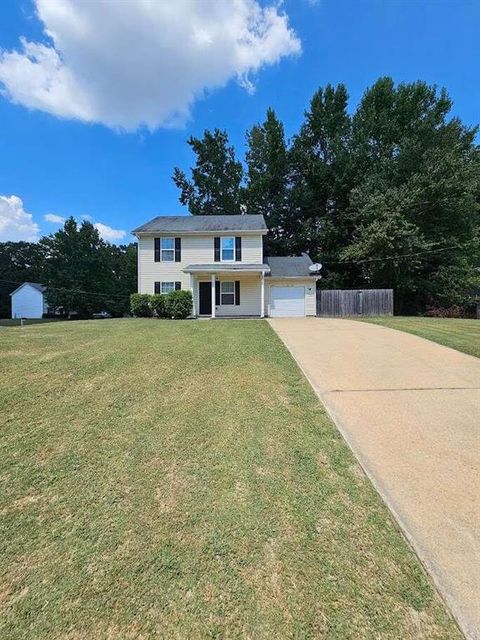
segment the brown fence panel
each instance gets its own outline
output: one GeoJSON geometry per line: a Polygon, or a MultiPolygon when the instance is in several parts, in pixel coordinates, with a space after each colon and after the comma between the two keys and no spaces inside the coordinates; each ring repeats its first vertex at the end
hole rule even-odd
{"type": "Polygon", "coordinates": [[[361,290],[317,290],[317,315],[329,317],[362,316],[378,316],[393,315],[393,289],[365,289],[361,290]]]}

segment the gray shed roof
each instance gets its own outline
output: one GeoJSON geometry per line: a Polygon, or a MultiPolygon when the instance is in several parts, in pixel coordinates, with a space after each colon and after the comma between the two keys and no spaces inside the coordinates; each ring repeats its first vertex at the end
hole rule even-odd
{"type": "Polygon", "coordinates": [[[10,295],[12,295],[24,286],[28,285],[34,288],[40,292],[43,293],[45,292],[46,288],[45,286],[39,283],[29,282],[24,282],[24,283],[15,289],[10,295]]]}
{"type": "Polygon", "coordinates": [[[284,256],[266,257],[265,260],[270,267],[271,270],[270,277],[304,277],[314,275],[309,271],[309,267],[312,263],[312,261],[306,252],[299,256],[284,256]]]}
{"type": "Polygon", "coordinates": [[[214,215],[198,216],[194,215],[176,216],[159,216],[133,230],[132,234],[141,233],[176,233],[228,231],[256,231],[267,232],[267,227],[265,221],[262,215],[247,215],[214,215]]]}

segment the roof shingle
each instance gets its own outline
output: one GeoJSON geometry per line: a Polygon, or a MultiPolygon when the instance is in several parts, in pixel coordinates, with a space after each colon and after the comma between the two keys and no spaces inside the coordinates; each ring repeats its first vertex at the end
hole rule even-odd
{"type": "Polygon", "coordinates": [[[310,276],[313,274],[309,271],[309,267],[312,263],[312,261],[306,252],[299,256],[284,256],[266,257],[265,260],[271,270],[270,277],[295,277],[310,276]]]}
{"type": "Polygon", "coordinates": [[[178,216],[159,216],[140,226],[133,230],[132,233],[177,233],[188,232],[254,231],[265,232],[267,228],[265,221],[262,215],[247,215],[216,215],[196,216],[192,215],[178,216]]]}

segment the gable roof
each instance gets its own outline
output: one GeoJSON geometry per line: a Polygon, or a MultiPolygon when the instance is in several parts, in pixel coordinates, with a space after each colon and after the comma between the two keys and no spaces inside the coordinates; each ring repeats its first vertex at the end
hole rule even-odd
{"type": "Polygon", "coordinates": [[[39,283],[29,282],[25,282],[22,284],[13,291],[10,295],[12,295],[17,292],[22,288],[27,285],[31,286],[32,287],[42,293],[44,293],[46,289],[47,288],[43,285],[39,283]]]}
{"type": "Polygon", "coordinates": [[[299,256],[282,256],[266,257],[265,260],[271,270],[270,277],[304,277],[314,275],[309,271],[309,267],[312,263],[312,261],[306,252],[299,256]]]}
{"type": "Polygon", "coordinates": [[[230,231],[252,231],[267,232],[267,227],[265,221],[262,215],[211,215],[199,216],[195,215],[175,216],[159,216],[140,226],[132,231],[133,234],[142,233],[153,233],[160,232],[176,233],[230,231]]]}

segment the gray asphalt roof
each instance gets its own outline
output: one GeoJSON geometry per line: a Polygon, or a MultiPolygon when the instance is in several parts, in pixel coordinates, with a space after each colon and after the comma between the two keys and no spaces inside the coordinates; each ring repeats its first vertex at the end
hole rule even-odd
{"type": "Polygon", "coordinates": [[[294,277],[309,276],[313,274],[309,271],[309,267],[312,263],[312,261],[306,252],[299,256],[284,256],[266,257],[265,260],[270,267],[271,270],[270,277],[294,277]]]}
{"type": "Polygon", "coordinates": [[[186,266],[183,270],[187,272],[190,271],[210,271],[214,272],[221,271],[253,271],[257,272],[262,271],[269,272],[271,268],[266,264],[232,263],[227,263],[215,262],[217,263],[201,264],[191,264],[186,266]]]}
{"type": "Polygon", "coordinates": [[[11,295],[17,291],[22,287],[25,285],[29,285],[42,293],[46,290],[45,286],[39,283],[29,282],[24,282],[23,284],[18,287],[13,291],[11,295]]]}
{"type": "Polygon", "coordinates": [[[266,231],[267,229],[263,215],[250,215],[218,215],[196,216],[191,215],[179,216],[159,216],[140,226],[133,230],[132,233],[147,233],[166,232],[170,233],[179,232],[200,232],[204,231],[208,232],[223,231],[266,231]]]}

